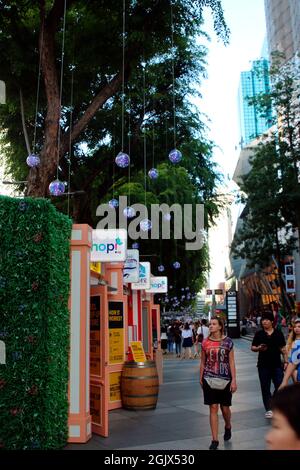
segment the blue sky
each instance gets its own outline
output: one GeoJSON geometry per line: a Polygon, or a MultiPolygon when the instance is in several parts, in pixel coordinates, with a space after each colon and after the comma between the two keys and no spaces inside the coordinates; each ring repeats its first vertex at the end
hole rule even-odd
{"type": "Polygon", "coordinates": [[[198,103],[201,110],[208,115],[211,120],[210,125],[211,130],[210,137],[221,147],[220,151],[216,149],[215,158],[225,173],[232,176],[238,155],[234,150],[239,141],[239,134],[237,100],[238,85],[241,71],[248,70],[251,66],[251,61],[260,58],[265,32],[264,0],[222,0],[226,21],[231,31],[230,44],[226,47],[217,39],[212,27],[211,15],[208,9],[205,14],[205,23],[204,28],[211,38],[211,42],[207,44],[209,49],[207,72],[209,78],[202,83],[201,90],[203,97],[198,103]]]}
{"type": "MultiPolygon", "coordinates": [[[[211,36],[211,41],[207,44],[209,51],[207,59],[208,65],[207,69],[208,79],[203,82],[201,87],[202,99],[196,102],[199,109],[209,117],[211,122],[209,123],[210,131],[209,136],[221,149],[215,148],[214,157],[223,174],[232,177],[238,157],[238,152],[235,148],[240,140],[237,101],[238,86],[241,72],[250,68],[253,60],[260,58],[265,34],[264,0],[222,0],[226,21],[231,31],[230,44],[225,47],[222,42],[218,41],[214,32],[210,13],[208,9],[205,14],[205,21],[204,30],[211,36]]],[[[218,283],[224,280],[224,269],[228,252],[226,239],[227,231],[226,220],[222,219],[216,229],[210,232],[209,238],[212,269],[210,275],[211,281],[209,287],[216,288],[218,283]]],[[[232,208],[233,228],[240,208],[234,204],[232,208]]],[[[236,189],[236,184],[228,182],[228,189],[236,189]]]]}

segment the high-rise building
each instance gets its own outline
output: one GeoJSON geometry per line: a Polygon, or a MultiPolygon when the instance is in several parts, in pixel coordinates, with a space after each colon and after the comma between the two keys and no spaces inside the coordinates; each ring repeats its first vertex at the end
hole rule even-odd
{"type": "Polygon", "coordinates": [[[261,135],[271,126],[272,114],[271,110],[262,116],[262,112],[257,105],[249,103],[249,99],[256,97],[261,93],[268,93],[270,89],[269,64],[266,59],[253,61],[251,70],[243,72],[241,74],[238,96],[241,140],[241,147],[243,147],[251,141],[261,135]]]}
{"type": "Polygon", "coordinates": [[[270,54],[275,51],[283,52],[287,61],[294,57],[297,52],[300,53],[300,0],[265,0],[265,13],[267,30],[268,48],[270,54]]]}

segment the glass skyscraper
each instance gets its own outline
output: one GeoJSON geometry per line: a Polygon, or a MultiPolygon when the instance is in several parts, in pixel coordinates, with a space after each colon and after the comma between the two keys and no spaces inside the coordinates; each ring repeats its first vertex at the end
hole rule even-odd
{"type": "Polygon", "coordinates": [[[262,93],[268,93],[270,90],[269,65],[268,61],[264,58],[259,60],[253,61],[251,70],[243,72],[241,74],[238,97],[240,124],[241,141],[240,144],[242,148],[252,140],[263,134],[271,126],[272,114],[271,110],[262,117],[262,112],[256,104],[249,104],[249,99],[253,98],[262,93]]]}

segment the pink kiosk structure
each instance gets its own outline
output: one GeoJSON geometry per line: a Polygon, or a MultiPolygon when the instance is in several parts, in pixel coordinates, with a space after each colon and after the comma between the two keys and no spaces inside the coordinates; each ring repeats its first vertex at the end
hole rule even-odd
{"type": "Polygon", "coordinates": [[[124,263],[116,262],[101,263],[101,272],[96,272],[90,269],[90,256],[92,244],[92,229],[87,225],[73,225],[71,244],[71,291],[69,303],[70,313],[70,333],[69,402],[69,442],[83,443],[89,441],[93,432],[104,437],[108,437],[108,425],[109,411],[122,407],[120,388],[121,375],[124,363],[130,358],[130,341],[141,341],[147,357],[156,361],[160,383],[162,383],[162,357],[160,345],[160,306],[154,304],[153,294],[148,294],[144,291],[131,290],[130,285],[123,284],[123,269],[124,263]],[[155,350],[153,344],[155,340],[156,346],[155,350]]]}

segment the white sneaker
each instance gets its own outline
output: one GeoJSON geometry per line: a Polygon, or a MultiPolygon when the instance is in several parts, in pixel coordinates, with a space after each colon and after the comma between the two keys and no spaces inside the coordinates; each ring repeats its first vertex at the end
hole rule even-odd
{"type": "Polygon", "coordinates": [[[273,417],[273,412],[270,410],[265,413],[265,418],[270,419],[273,417]]]}

